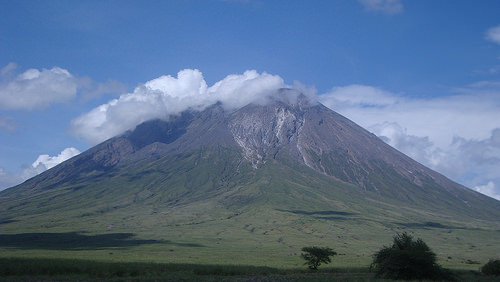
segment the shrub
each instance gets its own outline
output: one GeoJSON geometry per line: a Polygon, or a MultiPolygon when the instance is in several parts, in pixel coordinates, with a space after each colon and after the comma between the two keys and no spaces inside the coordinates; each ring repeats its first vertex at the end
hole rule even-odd
{"type": "Polygon", "coordinates": [[[451,273],[441,268],[436,262],[436,256],[422,239],[413,240],[413,237],[406,233],[396,235],[393,239],[393,244],[390,246],[384,246],[381,250],[374,254],[374,259],[371,268],[375,270],[377,277],[392,279],[402,279],[406,280],[421,279],[451,279],[451,273]]]}
{"type": "Polygon", "coordinates": [[[310,247],[305,247],[302,248],[302,252],[305,252],[301,254],[301,257],[307,262],[304,264],[307,264],[311,270],[317,270],[317,267],[322,263],[329,264],[327,263],[331,262],[330,256],[333,256],[338,254],[331,249],[332,248],[310,247]]]}
{"type": "Polygon", "coordinates": [[[485,275],[491,275],[500,276],[500,260],[498,259],[495,260],[491,259],[490,261],[483,266],[482,265],[481,272],[485,275]]]}

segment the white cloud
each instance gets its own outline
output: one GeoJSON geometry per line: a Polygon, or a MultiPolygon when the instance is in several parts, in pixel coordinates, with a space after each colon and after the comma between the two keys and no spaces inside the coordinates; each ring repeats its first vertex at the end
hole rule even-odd
{"type": "Polygon", "coordinates": [[[472,188],[478,192],[482,193],[500,201],[500,193],[498,193],[495,189],[495,184],[491,181],[489,181],[486,185],[482,185],[472,188]]]}
{"type": "Polygon", "coordinates": [[[191,108],[200,110],[219,101],[228,109],[238,108],[252,102],[264,101],[271,92],[284,86],[284,82],[280,77],[264,73],[260,74],[253,70],[247,71],[239,75],[229,75],[222,80],[209,87],[205,81],[202,74],[199,70],[187,69],[179,72],[177,77],[166,75],[149,81],[138,87],[131,93],[121,95],[118,99],[114,99],[107,103],[99,106],[71,121],[70,131],[86,140],[91,144],[95,144],[133,128],[140,123],[154,118],[167,119],[170,115],[174,115],[191,108]]]}
{"type": "Polygon", "coordinates": [[[50,156],[46,154],[41,155],[30,165],[25,168],[21,174],[10,173],[5,171],[3,168],[0,168],[0,191],[10,187],[14,186],[51,168],[81,153],[77,148],[70,147],[63,150],[56,156],[50,156]]]}
{"type": "Polygon", "coordinates": [[[96,82],[89,78],[83,77],[75,77],[68,71],[62,68],[54,67],[51,69],[29,69],[19,75],[14,72],[17,67],[16,63],[10,63],[0,70],[0,109],[15,110],[21,110],[43,109],[55,103],[60,103],[69,101],[78,96],[83,100],[88,100],[96,98],[104,94],[109,94],[122,93],[127,90],[125,85],[115,80],[109,80],[106,82],[96,82]]]}
{"type": "Polygon", "coordinates": [[[46,154],[40,155],[31,166],[39,171],[42,172],[55,166],[81,153],[80,152],[79,150],[73,147],[71,147],[63,150],[59,155],[55,156],[50,156],[46,154]]]}
{"type": "Polygon", "coordinates": [[[486,35],[486,39],[498,44],[500,44],[500,25],[491,28],[487,30],[486,35]]]}
{"type": "Polygon", "coordinates": [[[327,106],[349,118],[380,137],[389,144],[422,163],[469,187],[475,187],[491,181],[495,185],[492,189],[498,189],[500,185],[500,102],[497,98],[500,93],[500,87],[498,83],[489,81],[476,83],[465,88],[455,90],[460,94],[451,96],[425,99],[418,99],[406,98],[375,87],[355,85],[334,88],[328,93],[319,96],[319,100],[327,106]]]}
{"type": "Polygon", "coordinates": [[[81,153],[77,148],[69,147],[60,152],[58,156],[50,156],[46,154],[39,155],[37,159],[30,165],[26,167],[23,171],[22,176],[23,181],[24,181],[41,173],[67,160],[81,153]]]}
{"type": "Polygon", "coordinates": [[[358,0],[365,8],[366,9],[370,11],[382,12],[388,14],[397,14],[403,12],[404,8],[400,0],[358,0]]]}
{"type": "Polygon", "coordinates": [[[16,76],[12,76],[11,73],[15,68],[15,64],[11,63],[2,69],[1,73],[0,90],[0,107],[6,109],[26,109],[43,108],[53,103],[68,101],[76,96],[77,92],[77,84],[73,76],[67,70],[57,67],[50,69],[42,69],[41,71],[36,69],[30,69],[16,76]]]}

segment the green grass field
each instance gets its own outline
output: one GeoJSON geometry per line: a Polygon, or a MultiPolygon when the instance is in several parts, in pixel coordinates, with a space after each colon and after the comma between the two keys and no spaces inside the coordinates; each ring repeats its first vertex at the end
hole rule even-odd
{"type": "MultiPolygon", "coordinates": [[[[80,275],[84,277],[120,277],[122,266],[142,268],[160,269],[136,275],[145,278],[167,275],[168,279],[183,277],[191,279],[229,276],[233,271],[238,277],[270,274],[277,279],[316,280],[330,280],[333,271],[339,280],[345,275],[350,279],[370,280],[373,274],[367,272],[374,253],[391,242],[395,233],[408,232],[417,238],[422,238],[437,255],[439,264],[450,269],[464,271],[462,275],[473,275],[468,271],[476,271],[491,258],[497,258],[500,253],[500,224],[498,220],[475,218],[472,211],[441,209],[437,202],[402,203],[396,199],[392,200],[312,171],[269,163],[266,169],[253,170],[240,167],[241,176],[228,174],[227,169],[233,163],[226,163],[229,157],[208,160],[203,152],[198,155],[175,156],[175,160],[166,158],[102,175],[92,172],[66,183],[50,186],[56,179],[34,192],[26,188],[3,192],[0,210],[0,257],[3,266],[28,265],[35,267],[43,265],[73,269],[67,273],[44,273],[39,269],[33,271],[33,275],[80,275]],[[304,246],[321,246],[333,248],[338,254],[327,268],[316,274],[309,274],[299,253],[304,246]],[[111,269],[109,274],[100,274],[99,265],[111,269]]],[[[128,270],[123,275],[134,277],[128,270]]],[[[20,276],[32,274],[17,272],[20,276]]]]}

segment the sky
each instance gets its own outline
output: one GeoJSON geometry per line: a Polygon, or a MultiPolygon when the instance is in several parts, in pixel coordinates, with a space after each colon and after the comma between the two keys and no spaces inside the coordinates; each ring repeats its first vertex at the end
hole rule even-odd
{"type": "Polygon", "coordinates": [[[500,1],[357,0],[308,1],[220,0],[123,1],[50,1],[0,0],[0,190],[13,186],[151,118],[164,118],[190,108],[201,109],[220,100],[230,110],[265,98],[267,94],[280,87],[292,87],[302,91],[374,133],[386,142],[425,165],[472,189],[500,200],[500,16],[500,1]]]}

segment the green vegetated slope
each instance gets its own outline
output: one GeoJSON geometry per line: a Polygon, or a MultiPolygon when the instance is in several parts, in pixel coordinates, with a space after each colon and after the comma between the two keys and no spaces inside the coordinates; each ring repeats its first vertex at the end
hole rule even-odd
{"type": "Polygon", "coordinates": [[[242,162],[239,151],[231,148],[210,147],[158,158],[154,161],[144,160],[99,170],[92,170],[55,184],[48,182],[23,197],[15,196],[20,193],[27,193],[23,185],[3,192],[0,210],[0,256],[79,258],[116,261],[147,261],[184,263],[235,264],[287,267],[301,266],[300,249],[305,246],[329,246],[340,254],[334,260],[334,265],[345,266],[369,265],[373,252],[389,242],[396,232],[409,231],[424,239],[438,255],[441,263],[448,266],[474,268],[499,253],[500,227],[495,218],[475,218],[462,209],[443,208],[431,201],[403,202],[396,197],[392,199],[317,172],[293,161],[269,159],[258,169],[254,169],[249,162],[242,162]]]}

